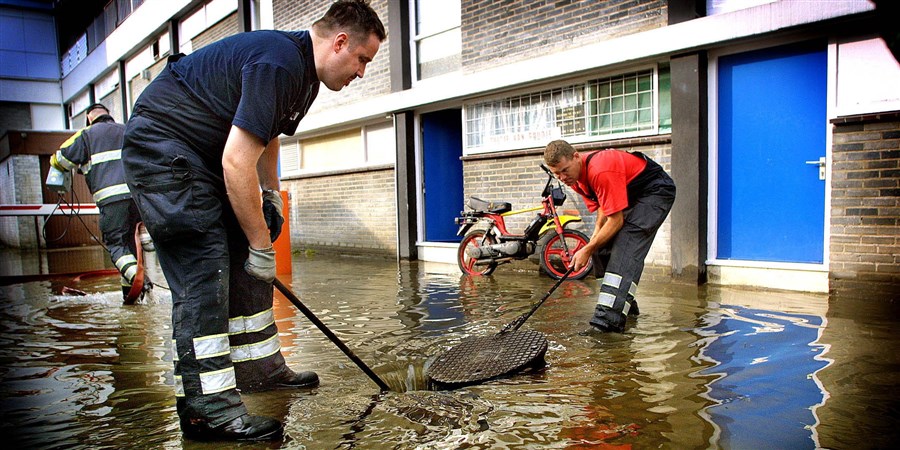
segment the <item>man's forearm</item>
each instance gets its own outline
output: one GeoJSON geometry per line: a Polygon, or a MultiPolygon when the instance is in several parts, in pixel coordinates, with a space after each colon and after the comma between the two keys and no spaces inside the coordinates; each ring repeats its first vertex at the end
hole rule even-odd
{"type": "Polygon", "coordinates": [[[268,143],[257,164],[257,174],[259,178],[259,184],[263,189],[280,190],[280,182],[278,176],[278,162],[280,150],[280,144],[277,136],[268,143]]]}
{"type": "Polygon", "coordinates": [[[592,253],[610,241],[616,233],[621,229],[623,216],[621,212],[615,213],[611,216],[607,216],[598,210],[598,213],[594,231],[591,236],[588,244],[586,245],[592,253]]]}
{"type": "Polygon", "coordinates": [[[260,194],[260,182],[257,170],[257,164],[265,148],[254,135],[237,127],[232,127],[223,154],[223,170],[228,198],[240,225],[248,240],[250,247],[257,249],[263,249],[271,246],[269,234],[262,212],[262,206],[260,194]]]}

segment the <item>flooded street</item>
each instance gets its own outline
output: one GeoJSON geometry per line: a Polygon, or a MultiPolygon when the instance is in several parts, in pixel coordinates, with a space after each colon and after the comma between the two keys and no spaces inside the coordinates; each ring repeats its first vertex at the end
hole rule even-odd
{"type": "MultiPolygon", "coordinates": [[[[564,282],[522,328],[543,332],[549,341],[545,369],[450,391],[429,391],[424,373],[431,359],[467,337],[489,335],[528,310],[555,282],[546,276],[501,268],[490,277],[463,277],[454,266],[359,257],[294,254],[292,275],[281,278],[317,316],[392,388],[385,394],[282,295],[276,294],[275,309],[283,353],[293,369],[316,371],[322,381],[317,389],[242,395],[251,412],[285,419],[285,442],[232,445],[228,448],[283,448],[300,449],[611,448],[744,449],[769,448],[890,448],[898,442],[900,359],[898,298],[831,298],[821,295],[651,282],[644,282],[638,292],[640,316],[629,319],[625,334],[601,334],[588,325],[599,292],[594,278],[564,282]]],[[[219,445],[182,440],[175,409],[170,317],[171,303],[160,274],[149,271],[158,288],[139,305],[122,306],[117,275],[81,279],[20,280],[0,286],[1,427],[15,448],[223,448],[219,445]],[[87,296],[61,295],[62,287],[77,288],[87,296]]],[[[3,253],[1,276],[41,273],[49,266],[54,273],[104,268],[105,254],[87,249],[61,254],[3,253]]]]}

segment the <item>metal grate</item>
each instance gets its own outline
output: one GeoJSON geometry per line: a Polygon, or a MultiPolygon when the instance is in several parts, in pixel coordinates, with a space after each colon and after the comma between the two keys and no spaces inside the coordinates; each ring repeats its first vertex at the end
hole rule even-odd
{"type": "Polygon", "coordinates": [[[518,330],[489,336],[467,338],[438,357],[425,372],[429,380],[440,385],[454,385],[459,386],[473,384],[516,372],[528,367],[542,367],[548,343],[543,334],[532,330],[518,330]]]}

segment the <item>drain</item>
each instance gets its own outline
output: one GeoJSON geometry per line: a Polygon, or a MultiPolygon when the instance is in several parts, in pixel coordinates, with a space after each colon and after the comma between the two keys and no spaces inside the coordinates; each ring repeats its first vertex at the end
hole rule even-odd
{"type": "Polygon", "coordinates": [[[426,372],[428,379],[439,388],[451,388],[474,384],[506,375],[510,375],[528,368],[539,368],[545,366],[544,356],[549,346],[544,334],[530,330],[517,330],[488,336],[468,338],[435,359],[426,372]]]}

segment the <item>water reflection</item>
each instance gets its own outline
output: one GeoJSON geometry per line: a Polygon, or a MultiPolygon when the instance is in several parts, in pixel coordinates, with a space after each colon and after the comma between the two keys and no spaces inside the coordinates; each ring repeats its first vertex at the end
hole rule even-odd
{"type": "Polygon", "coordinates": [[[823,357],[828,347],[818,342],[825,323],[823,315],[796,314],[744,307],[739,305],[720,305],[702,318],[706,324],[700,331],[705,338],[698,357],[713,363],[713,367],[701,371],[700,375],[712,375],[717,379],[709,384],[708,397],[718,402],[703,412],[716,427],[717,435],[713,442],[724,448],[764,448],[776,443],[780,446],[795,449],[820,447],[815,426],[819,423],[814,411],[829,397],[817,377],[817,373],[829,364],[829,360],[823,357]]]}
{"type": "MultiPolygon", "coordinates": [[[[294,369],[317,371],[323,383],[316,389],[243,395],[251,412],[284,418],[288,435],[285,442],[236,446],[242,448],[396,448],[401,449],[518,448],[883,448],[897,442],[898,397],[893,388],[900,381],[896,329],[899,316],[896,303],[832,299],[819,295],[780,293],[644,282],[639,293],[641,316],[629,319],[625,334],[597,334],[587,323],[596,302],[596,280],[566,281],[523,326],[546,334],[549,344],[545,369],[451,391],[428,391],[423,376],[430,359],[471,336],[492,334],[530,308],[553,284],[553,280],[531,273],[498,270],[492,277],[463,277],[455,267],[327,255],[295,256],[293,274],[284,280],[309,308],[393,389],[379,394],[377,386],[285,299],[276,294],[275,310],[285,357],[294,369]]],[[[1,426],[17,448],[221,448],[182,440],[177,423],[172,384],[170,301],[163,288],[137,306],[121,306],[116,276],[72,282],[71,277],[0,285],[1,426]],[[82,298],[59,295],[66,285],[89,293],[82,298]]],[[[22,273],[46,269],[54,258],[40,256],[14,266],[22,273]]],[[[75,257],[89,269],[96,269],[90,259],[75,257]]]]}

